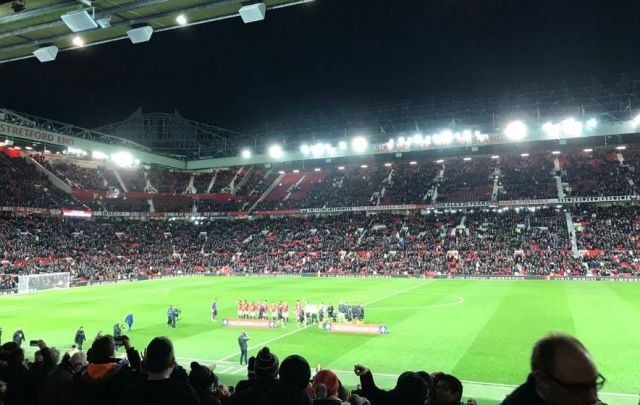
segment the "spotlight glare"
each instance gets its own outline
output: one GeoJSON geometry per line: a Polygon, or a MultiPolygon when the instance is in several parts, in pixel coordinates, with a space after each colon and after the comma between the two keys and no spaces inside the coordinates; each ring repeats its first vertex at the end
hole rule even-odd
{"type": "Polygon", "coordinates": [[[243,149],[241,153],[242,158],[247,159],[251,158],[251,151],[248,149],[243,149]]]}
{"type": "Polygon", "coordinates": [[[623,145],[622,146],[618,146],[617,145],[616,150],[625,150],[626,148],[627,147],[623,145]]]}
{"type": "Polygon", "coordinates": [[[556,124],[554,124],[551,122],[546,122],[542,127],[543,130],[547,136],[553,138],[557,138],[559,137],[561,132],[560,125],[556,124]]]}
{"type": "Polygon", "coordinates": [[[562,153],[559,151],[552,151],[552,155],[558,155],[562,153]]]}
{"type": "Polygon", "coordinates": [[[353,149],[356,153],[362,153],[367,149],[368,145],[367,139],[362,136],[356,136],[352,141],[351,145],[353,149]]]}
{"type": "Polygon", "coordinates": [[[632,124],[636,126],[640,125],[640,114],[639,114],[632,120],[632,124]]]}
{"type": "Polygon", "coordinates": [[[443,159],[439,159],[435,162],[439,164],[441,163],[444,163],[444,160],[443,159]]]}
{"type": "Polygon", "coordinates": [[[410,163],[408,164],[413,165],[417,165],[417,161],[410,161],[410,163]]]}
{"type": "Polygon", "coordinates": [[[314,171],[316,172],[320,172],[321,170],[321,168],[315,168],[314,171]]]}
{"type": "Polygon", "coordinates": [[[384,166],[386,167],[390,167],[393,165],[390,163],[385,163],[384,166]]]}
{"type": "Polygon", "coordinates": [[[339,165],[338,170],[343,170],[346,168],[344,166],[340,166],[339,165]]]}
{"type": "Polygon", "coordinates": [[[471,159],[471,157],[464,157],[463,160],[466,161],[470,161],[471,159]]]}
{"type": "Polygon", "coordinates": [[[342,150],[346,150],[347,148],[347,143],[344,141],[340,141],[338,145],[339,149],[342,150]]]}
{"type": "Polygon", "coordinates": [[[529,153],[521,153],[521,157],[529,157],[529,153]]]}
{"type": "Polygon", "coordinates": [[[590,118],[586,123],[586,124],[589,129],[593,129],[597,127],[598,122],[597,119],[593,118],[590,118]]]}
{"type": "Polygon", "coordinates": [[[176,21],[179,25],[183,26],[187,25],[188,22],[186,16],[183,14],[181,14],[176,17],[176,21]]]}
{"type": "Polygon", "coordinates": [[[301,154],[302,152],[304,155],[308,155],[310,153],[310,149],[308,145],[304,144],[300,147],[301,154]]]}
{"type": "Polygon", "coordinates": [[[593,149],[591,148],[585,148],[587,149],[583,149],[583,152],[589,153],[593,151],[593,149]]]}
{"type": "Polygon", "coordinates": [[[501,157],[498,155],[493,155],[492,154],[491,159],[498,159],[501,157]]]}
{"type": "Polygon", "coordinates": [[[572,136],[581,136],[582,132],[583,126],[582,122],[578,121],[573,118],[569,118],[562,121],[561,124],[562,130],[565,135],[572,136]]]}
{"type": "Polygon", "coordinates": [[[268,154],[271,158],[276,159],[281,159],[283,155],[283,151],[280,145],[275,144],[275,145],[270,146],[268,150],[268,154]]]}
{"type": "Polygon", "coordinates": [[[523,122],[518,120],[512,122],[507,125],[504,132],[507,137],[513,140],[520,140],[526,137],[528,132],[527,126],[523,122]]]}
{"type": "Polygon", "coordinates": [[[72,43],[77,47],[82,47],[85,45],[85,41],[79,36],[75,36],[72,40],[72,43]]]}

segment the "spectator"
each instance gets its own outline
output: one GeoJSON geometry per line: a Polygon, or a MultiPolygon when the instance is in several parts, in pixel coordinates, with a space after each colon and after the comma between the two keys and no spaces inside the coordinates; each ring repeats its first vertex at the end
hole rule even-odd
{"type": "Polygon", "coordinates": [[[255,373],[254,369],[256,360],[255,356],[251,356],[248,360],[247,371],[247,380],[242,380],[237,383],[235,388],[235,392],[241,391],[252,386],[252,385],[255,380],[255,373]]]}
{"type": "Polygon", "coordinates": [[[28,369],[24,363],[24,353],[21,347],[14,342],[8,342],[0,346],[0,360],[7,365],[5,367],[4,375],[0,375],[0,379],[6,383],[5,405],[22,405],[26,403],[27,397],[28,369]]]}
{"type": "Polygon", "coordinates": [[[370,401],[371,405],[398,404],[408,405],[417,404],[422,404],[429,397],[429,387],[427,381],[420,374],[412,372],[405,372],[400,375],[393,390],[389,391],[385,391],[377,387],[374,381],[371,371],[366,367],[362,365],[356,365],[354,369],[355,374],[359,376],[362,389],[362,394],[370,401]]]}
{"type": "Polygon", "coordinates": [[[38,344],[39,351],[37,351],[35,357],[37,361],[30,365],[27,375],[27,397],[26,404],[38,405],[41,399],[43,387],[47,375],[55,369],[59,359],[59,351],[54,348],[48,348],[45,342],[39,339],[38,344]]]}
{"type": "Polygon", "coordinates": [[[432,398],[432,402],[437,405],[461,405],[461,400],[463,392],[463,386],[459,379],[452,375],[448,374],[439,374],[434,379],[434,394],[432,398]]]}
{"type": "Polygon", "coordinates": [[[509,395],[502,404],[507,405],[581,405],[598,403],[597,392],[602,386],[605,380],[599,373],[586,348],[574,337],[562,334],[551,334],[539,340],[534,346],[531,358],[531,371],[526,382],[509,395]]]}
{"type": "Polygon", "coordinates": [[[196,362],[192,362],[190,365],[191,370],[188,377],[189,383],[195,391],[202,405],[222,405],[216,393],[218,385],[218,377],[207,367],[196,362]]]}
{"type": "Polygon", "coordinates": [[[115,350],[115,343],[113,337],[108,335],[96,339],[93,343],[88,355],[89,364],[85,370],[76,378],[79,397],[81,403],[94,405],[112,405],[116,403],[126,388],[135,382],[140,365],[140,357],[137,351],[132,347],[128,338],[124,337],[123,343],[126,349],[128,363],[114,358],[115,350]]]}
{"type": "Polygon", "coordinates": [[[120,403],[124,405],[153,404],[161,405],[166,404],[176,404],[193,405],[200,404],[197,394],[191,386],[185,383],[175,381],[171,376],[176,364],[174,354],[173,346],[170,340],[165,337],[156,337],[151,341],[147,347],[144,360],[148,373],[148,378],[128,388],[122,397],[120,403]]]}
{"type": "Polygon", "coordinates": [[[260,403],[268,392],[277,385],[278,381],[277,379],[279,370],[279,361],[276,355],[270,352],[269,347],[264,347],[257,353],[254,371],[255,371],[256,379],[252,386],[237,393],[232,396],[231,401],[231,405],[251,405],[260,403]]]}
{"type": "Polygon", "coordinates": [[[279,381],[267,394],[263,402],[264,405],[309,405],[311,402],[305,391],[309,385],[310,373],[310,367],[306,359],[298,355],[291,355],[284,359],[280,366],[279,377],[279,381]]]}
{"type": "Polygon", "coordinates": [[[340,387],[340,382],[337,376],[333,371],[326,369],[321,369],[316,373],[312,384],[313,390],[316,395],[316,399],[313,401],[313,405],[339,405],[343,403],[338,396],[338,392],[340,387]]]}
{"type": "Polygon", "coordinates": [[[75,400],[73,394],[74,386],[73,382],[76,375],[82,372],[88,364],[85,352],[77,352],[68,358],[64,358],[62,362],[47,376],[44,382],[41,405],[64,405],[73,404],[75,400]]]}

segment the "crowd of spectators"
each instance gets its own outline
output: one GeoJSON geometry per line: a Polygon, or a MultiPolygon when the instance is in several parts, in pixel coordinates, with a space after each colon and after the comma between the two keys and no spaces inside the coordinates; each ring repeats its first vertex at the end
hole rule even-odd
{"type": "Polygon", "coordinates": [[[490,201],[493,185],[493,176],[497,165],[495,160],[492,160],[486,157],[466,161],[464,160],[451,160],[445,164],[442,178],[438,185],[437,189],[438,195],[437,202],[485,201],[490,201]]]}
{"type": "MultiPolygon", "coordinates": [[[[634,195],[634,188],[631,182],[631,165],[622,165],[618,158],[616,151],[602,150],[594,150],[594,152],[570,155],[563,159],[563,166],[569,186],[568,195],[578,197],[634,195]]],[[[631,157],[636,155],[634,151],[624,152],[625,156],[630,156],[630,163],[634,163],[631,157]]]]}
{"type": "Polygon", "coordinates": [[[158,193],[181,194],[185,192],[189,184],[191,173],[185,172],[168,171],[161,169],[151,169],[148,173],[149,181],[151,185],[158,193]]]}
{"type": "Polygon", "coordinates": [[[498,166],[500,173],[498,180],[498,184],[501,188],[499,195],[499,200],[538,199],[557,198],[557,188],[554,176],[554,164],[548,156],[535,154],[537,155],[515,157],[517,156],[512,156],[501,158],[498,166]]]}
{"type": "Polygon", "coordinates": [[[51,208],[80,208],[81,204],[70,195],[53,186],[44,174],[38,171],[34,165],[27,163],[26,159],[22,158],[13,158],[7,157],[3,154],[0,154],[0,206],[51,208]]]}
{"type": "MultiPolygon", "coordinates": [[[[127,335],[123,337],[124,354],[119,354],[113,336],[97,336],[86,353],[74,348],[61,356],[60,351],[40,340],[33,361],[26,361],[20,339],[0,345],[0,405],[136,405],[140,404],[159,405],[170,404],[193,405],[478,405],[477,399],[465,397],[463,382],[455,376],[441,371],[427,372],[417,363],[414,370],[400,373],[394,388],[386,390],[377,387],[373,371],[361,364],[355,364],[353,371],[360,383],[351,390],[341,381],[337,371],[318,367],[312,372],[308,359],[293,353],[282,360],[267,347],[262,347],[248,363],[246,380],[241,380],[234,386],[224,386],[212,369],[195,361],[189,363],[189,372],[178,364],[173,344],[168,337],[155,337],[147,344],[142,357],[127,335]]],[[[503,405],[552,404],[603,404],[598,398],[598,392],[605,382],[584,345],[572,336],[553,333],[538,340],[532,351],[528,380],[505,398],[503,405]],[[571,381],[571,389],[567,389],[562,381],[571,381]]]]}
{"type": "Polygon", "coordinates": [[[74,281],[94,281],[160,274],[203,273],[273,273],[402,274],[543,275],[581,275],[638,274],[636,207],[629,206],[596,209],[597,220],[588,212],[589,223],[583,222],[576,232],[580,249],[598,249],[599,256],[574,257],[563,209],[516,210],[487,210],[472,212],[439,212],[426,215],[360,214],[205,221],[131,221],[48,219],[5,219],[0,222],[0,252],[3,256],[0,274],[26,274],[46,272],[70,272],[74,281]],[[607,260],[608,272],[593,264],[592,260],[607,260]]]}
{"type": "Polygon", "coordinates": [[[389,180],[384,182],[385,192],[381,202],[382,205],[405,204],[420,204],[425,203],[425,197],[434,185],[436,174],[441,170],[441,166],[427,161],[414,164],[398,164],[393,167],[392,175],[389,180]]]}

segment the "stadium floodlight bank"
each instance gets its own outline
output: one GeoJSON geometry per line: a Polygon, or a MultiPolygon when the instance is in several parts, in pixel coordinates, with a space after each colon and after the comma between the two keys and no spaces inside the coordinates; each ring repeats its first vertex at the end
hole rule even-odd
{"type": "Polygon", "coordinates": [[[59,273],[50,273],[26,275],[20,275],[18,279],[18,289],[17,291],[19,294],[54,289],[68,289],[70,285],[70,278],[69,273],[61,272],[59,273]]]}

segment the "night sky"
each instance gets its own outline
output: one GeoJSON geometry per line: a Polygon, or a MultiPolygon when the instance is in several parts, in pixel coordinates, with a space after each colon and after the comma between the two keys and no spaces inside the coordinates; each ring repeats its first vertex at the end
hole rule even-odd
{"type": "Polygon", "coordinates": [[[41,64],[35,58],[0,65],[0,106],[89,127],[120,121],[141,106],[145,112],[172,112],[175,108],[185,117],[243,131],[249,130],[272,118],[306,113],[317,107],[355,107],[377,102],[410,99],[420,100],[433,95],[498,89],[526,84],[636,71],[640,70],[640,1],[632,0],[317,0],[311,3],[267,12],[266,21],[246,25],[238,18],[154,35],[150,43],[135,45],[126,40],[59,54],[56,62],[41,64]]]}

